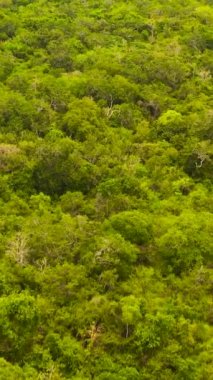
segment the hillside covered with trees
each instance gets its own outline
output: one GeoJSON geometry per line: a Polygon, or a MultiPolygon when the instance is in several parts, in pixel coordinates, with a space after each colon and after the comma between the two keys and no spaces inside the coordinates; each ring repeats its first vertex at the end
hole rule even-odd
{"type": "Polygon", "coordinates": [[[212,262],[213,240],[212,155],[213,113],[212,108],[213,28],[212,0],[0,0],[0,368],[0,380],[210,380],[212,375],[212,322],[212,262]]]}

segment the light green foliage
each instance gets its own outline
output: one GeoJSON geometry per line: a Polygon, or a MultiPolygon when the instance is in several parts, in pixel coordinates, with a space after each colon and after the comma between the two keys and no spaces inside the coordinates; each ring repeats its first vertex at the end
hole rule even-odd
{"type": "Polygon", "coordinates": [[[141,380],[210,380],[212,373],[212,254],[213,248],[212,225],[212,156],[212,32],[213,10],[209,0],[98,0],[0,0],[0,275],[0,380],[141,380]]]}

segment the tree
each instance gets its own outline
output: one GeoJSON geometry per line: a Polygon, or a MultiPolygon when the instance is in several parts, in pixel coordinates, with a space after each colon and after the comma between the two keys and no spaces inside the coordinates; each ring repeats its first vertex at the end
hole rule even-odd
{"type": "Polygon", "coordinates": [[[151,225],[149,220],[146,215],[137,211],[127,211],[120,213],[111,217],[110,220],[112,227],[122,235],[125,239],[130,241],[133,243],[140,245],[148,242],[151,238],[151,225]]]}
{"type": "Polygon", "coordinates": [[[16,360],[23,357],[31,348],[33,343],[34,335],[37,330],[39,321],[39,309],[35,298],[24,292],[20,294],[12,294],[8,297],[1,297],[0,301],[1,305],[0,320],[0,327],[2,339],[0,349],[1,355],[10,360],[16,360]]]}

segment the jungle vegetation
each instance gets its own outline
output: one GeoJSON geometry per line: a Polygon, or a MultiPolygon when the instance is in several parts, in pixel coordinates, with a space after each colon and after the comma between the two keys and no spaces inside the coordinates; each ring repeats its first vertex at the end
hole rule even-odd
{"type": "Polygon", "coordinates": [[[0,380],[210,380],[212,375],[212,256],[213,246],[212,149],[213,115],[212,107],[213,29],[213,8],[210,0],[0,0],[0,380]]]}

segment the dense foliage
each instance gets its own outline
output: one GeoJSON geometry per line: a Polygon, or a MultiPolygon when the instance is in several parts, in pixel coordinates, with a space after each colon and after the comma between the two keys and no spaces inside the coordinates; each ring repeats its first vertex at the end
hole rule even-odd
{"type": "Polygon", "coordinates": [[[211,270],[213,242],[212,235],[212,125],[211,92],[213,8],[208,0],[0,0],[0,287],[0,380],[92,380],[210,380],[212,373],[212,325],[213,319],[211,297],[212,274],[211,270]]]}

